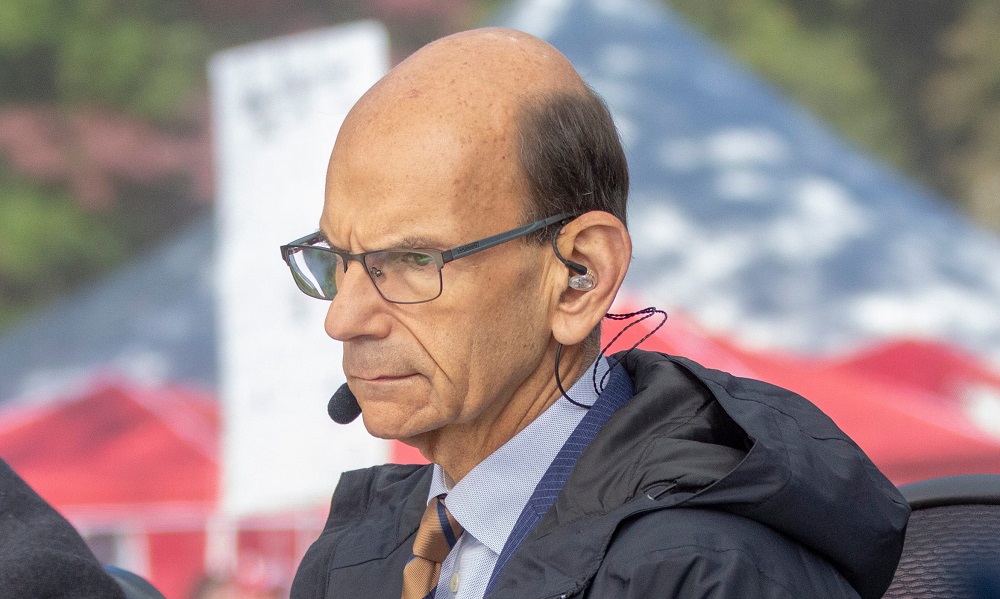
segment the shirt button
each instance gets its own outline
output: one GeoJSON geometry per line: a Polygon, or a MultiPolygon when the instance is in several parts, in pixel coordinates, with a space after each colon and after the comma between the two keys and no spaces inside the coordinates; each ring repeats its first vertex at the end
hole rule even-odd
{"type": "Polygon", "coordinates": [[[456,572],[451,576],[450,581],[450,591],[453,593],[457,593],[458,589],[459,589],[460,577],[459,573],[456,572]]]}

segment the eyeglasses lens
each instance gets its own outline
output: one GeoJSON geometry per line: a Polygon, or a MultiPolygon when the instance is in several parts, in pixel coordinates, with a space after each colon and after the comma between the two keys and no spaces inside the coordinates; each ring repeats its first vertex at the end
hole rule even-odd
{"type": "MultiPolygon", "coordinates": [[[[434,299],[441,294],[441,277],[439,268],[433,256],[420,252],[401,250],[388,250],[374,252],[366,255],[364,265],[370,278],[387,301],[401,303],[417,303],[434,299]]],[[[321,299],[333,299],[345,273],[341,256],[324,248],[308,247],[296,247],[290,255],[293,276],[300,290],[313,297],[321,299]]]]}
{"type": "Polygon", "coordinates": [[[433,257],[421,252],[397,250],[388,250],[369,253],[365,259],[367,268],[371,278],[385,299],[392,302],[409,303],[428,301],[437,297],[441,291],[441,280],[440,271],[433,257]]]}
{"type": "Polygon", "coordinates": [[[318,248],[304,247],[296,247],[290,255],[291,270],[296,283],[301,291],[313,297],[320,299],[332,299],[337,292],[337,280],[344,270],[340,258],[337,254],[318,248]]]}

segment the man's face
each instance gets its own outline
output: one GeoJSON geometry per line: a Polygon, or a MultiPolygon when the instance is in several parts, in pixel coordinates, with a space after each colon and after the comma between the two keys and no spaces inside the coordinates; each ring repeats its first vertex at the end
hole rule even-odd
{"type": "MultiPolygon", "coordinates": [[[[443,293],[432,302],[410,305],[390,304],[381,297],[359,263],[352,262],[326,317],[327,334],[344,342],[344,372],[362,408],[365,426],[377,437],[403,439],[422,447],[443,431],[490,427],[510,397],[541,368],[552,369],[543,357],[551,338],[542,267],[547,246],[518,240],[446,264],[442,270],[443,293]]],[[[321,227],[332,245],[355,253],[403,246],[444,250],[519,226],[522,222],[524,196],[513,141],[505,135],[476,137],[465,130],[430,120],[381,128],[381,134],[364,127],[339,139],[331,160],[321,227]]]]}

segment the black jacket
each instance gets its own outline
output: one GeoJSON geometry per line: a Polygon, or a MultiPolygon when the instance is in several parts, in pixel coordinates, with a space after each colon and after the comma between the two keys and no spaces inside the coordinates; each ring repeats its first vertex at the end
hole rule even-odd
{"type": "MultiPolygon", "coordinates": [[[[909,511],[905,501],[856,445],[813,405],[787,390],[702,367],[686,359],[635,351],[622,362],[633,378],[635,397],[611,418],[581,456],[556,503],[509,561],[488,599],[607,598],[878,598],[887,589],[898,561],[909,511]]],[[[431,474],[428,466],[384,466],[344,474],[335,494],[326,528],[304,558],[291,590],[293,599],[356,597],[399,598],[402,573],[427,496],[431,474]]]]}
{"type": "Polygon", "coordinates": [[[6,463],[0,460],[0,599],[125,599],[125,595],[113,578],[106,573],[72,525],[35,493],[6,463]]]}

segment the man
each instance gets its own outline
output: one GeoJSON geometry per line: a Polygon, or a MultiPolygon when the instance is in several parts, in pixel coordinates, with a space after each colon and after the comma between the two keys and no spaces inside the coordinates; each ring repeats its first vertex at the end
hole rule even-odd
{"type": "Polygon", "coordinates": [[[348,597],[568,598],[729,597],[878,598],[889,584],[899,556],[909,508],[861,451],[816,408],[788,391],[703,368],[687,360],[639,351],[607,358],[599,356],[599,327],[625,276],[632,250],[624,219],[629,176],[611,116],[563,56],[541,40],[513,31],[489,28],[444,38],[415,53],[374,86],[347,115],[332,153],[319,232],[282,248],[301,290],[330,301],[325,330],[344,345],[344,370],[368,430],[377,437],[401,440],[419,449],[431,466],[386,466],[344,474],[336,491],[326,529],[304,557],[291,592],[294,599],[348,597]]]}

